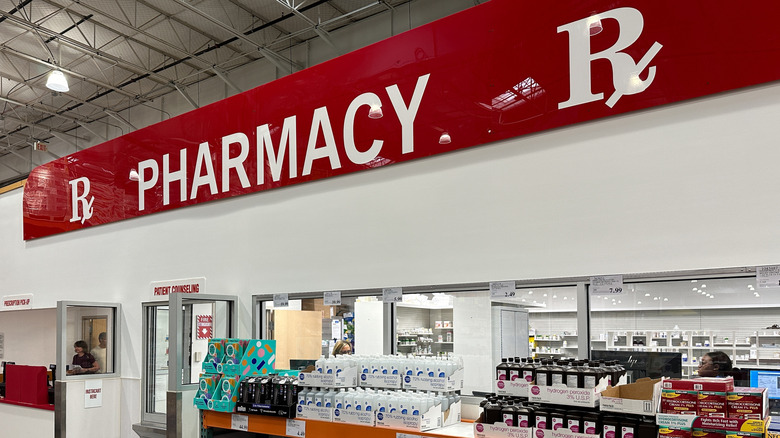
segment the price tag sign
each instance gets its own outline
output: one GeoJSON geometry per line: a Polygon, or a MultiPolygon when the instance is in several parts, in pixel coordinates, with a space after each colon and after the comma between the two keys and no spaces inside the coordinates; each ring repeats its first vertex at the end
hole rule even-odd
{"type": "Polygon", "coordinates": [[[771,266],[761,266],[756,268],[757,286],[759,288],[775,288],[780,287],[780,265],[775,265],[771,266]]]}
{"type": "Polygon", "coordinates": [[[341,297],[341,291],[331,291],[329,292],[324,292],[323,300],[324,306],[339,306],[342,304],[341,297]]]}
{"type": "Polygon", "coordinates": [[[490,282],[490,295],[491,299],[502,298],[512,298],[516,296],[516,283],[513,281],[506,281],[502,282],[490,282]]]}
{"type": "Polygon", "coordinates": [[[298,437],[303,438],[305,437],[305,428],[306,424],[304,421],[292,419],[286,419],[286,435],[294,437],[298,437]]]}
{"type": "Polygon", "coordinates": [[[402,288],[383,288],[383,302],[395,303],[399,303],[403,301],[402,294],[402,288]]]}
{"type": "Polygon", "coordinates": [[[248,432],[248,426],[249,422],[248,420],[248,416],[243,415],[231,414],[231,429],[235,430],[244,431],[248,432]]]}
{"type": "Polygon", "coordinates": [[[613,276],[598,276],[590,278],[590,295],[615,295],[624,293],[623,280],[622,275],[615,275],[613,276]]]}
{"type": "Polygon", "coordinates": [[[282,293],[284,294],[274,294],[273,299],[275,308],[282,307],[288,307],[289,305],[288,294],[286,293],[282,293]]]}

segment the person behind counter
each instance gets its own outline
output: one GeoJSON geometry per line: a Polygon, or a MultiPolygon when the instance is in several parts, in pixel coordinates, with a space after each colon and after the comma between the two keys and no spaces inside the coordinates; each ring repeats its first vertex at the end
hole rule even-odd
{"type": "Polygon", "coordinates": [[[90,352],[97,362],[99,367],[100,368],[98,372],[103,373],[107,373],[106,365],[107,349],[107,336],[106,332],[101,332],[98,337],[99,345],[92,349],[90,352]]]}
{"type": "Polygon", "coordinates": [[[338,340],[334,346],[332,353],[333,356],[343,354],[352,354],[352,349],[351,345],[348,341],[342,340],[338,340]]]}
{"type": "Polygon", "coordinates": [[[70,375],[74,374],[95,373],[100,369],[99,365],[92,354],[86,352],[88,348],[87,342],[80,340],[74,343],[74,349],[76,354],[73,356],[72,363],[75,366],[66,372],[70,375]]]}
{"type": "Polygon", "coordinates": [[[731,371],[732,373],[732,362],[729,356],[725,353],[721,351],[714,351],[705,354],[701,359],[698,369],[698,375],[701,377],[727,377],[731,371]]]}

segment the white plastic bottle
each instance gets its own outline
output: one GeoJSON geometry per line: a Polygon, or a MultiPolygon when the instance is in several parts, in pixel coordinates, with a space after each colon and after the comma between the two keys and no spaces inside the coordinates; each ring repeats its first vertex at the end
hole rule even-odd
{"type": "Polygon", "coordinates": [[[345,405],[345,400],[346,392],[344,388],[341,388],[337,394],[335,394],[334,399],[334,407],[338,409],[343,409],[345,405]]]}
{"type": "Polygon", "coordinates": [[[298,404],[301,405],[306,405],[306,396],[311,390],[311,388],[305,387],[298,394],[298,404]]]}
{"type": "Polygon", "coordinates": [[[321,355],[319,359],[315,361],[315,368],[316,372],[320,373],[324,373],[324,369],[325,355],[321,355]]]}
{"type": "Polygon", "coordinates": [[[306,405],[313,406],[315,405],[315,395],[317,391],[317,388],[311,388],[306,394],[306,405]]]}
{"type": "Polygon", "coordinates": [[[324,397],[324,401],[323,406],[329,408],[331,408],[335,406],[335,397],[338,393],[334,390],[330,389],[325,393],[324,397]]]}
{"type": "Polygon", "coordinates": [[[324,405],[324,401],[325,389],[321,388],[315,393],[314,398],[314,405],[317,407],[323,407],[324,405]]]}

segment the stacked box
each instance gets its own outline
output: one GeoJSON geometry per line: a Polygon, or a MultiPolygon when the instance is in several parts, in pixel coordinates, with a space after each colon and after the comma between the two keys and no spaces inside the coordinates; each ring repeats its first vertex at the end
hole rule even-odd
{"type": "Polygon", "coordinates": [[[689,390],[667,389],[663,389],[661,395],[661,413],[668,414],[697,415],[698,397],[698,391],[689,390]]]}
{"type": "Polygon", "coordinates": [[[739,387],[735,387],[733,391],[727,394],[727,408],[729,417],[748,419],[763,419],[767,417],[768,413],[768,397],[766,388],[739,387]]]}
{"type": "Polygon", "coordinates": [[[705,391],[699,391],[698,398],[697,412],[699,416],[714,417],[719,417],[724,418],[728,416],[727,411],[727,392],[705,391]]]}

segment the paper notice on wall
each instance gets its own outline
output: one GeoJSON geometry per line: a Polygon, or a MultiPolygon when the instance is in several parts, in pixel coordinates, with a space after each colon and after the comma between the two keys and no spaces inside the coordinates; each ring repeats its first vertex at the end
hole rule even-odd
{"type": "Polygon", "coordinates": [[[590,286],[589,290],[591,295],[612,295],[623,294],[624,290],[623,283],[623,279],[622,275],[615,275],[611,276],[602,276],[590,277],[590,286]]]}
{"type": "Polygon", "coordinates": [[[331,329],[332,329],[331,337],[332,339],[341,340],[343,335],[342,322],[340,319],[333,319],[332,321],[332,325],[331,329]]]}
{"type": "Polygon", "coordinates": [[[780,265],[774,265],[770,266],[760,266],[756,268],[757,286],[759,288],[775,288],[780,287],[780,265]]]}
{"type": "Polygon", "coordinates": [[[88,380],[85,380],[85,408],[93,408],[102,406],[102,379],[92,379],[88,380]]]}

